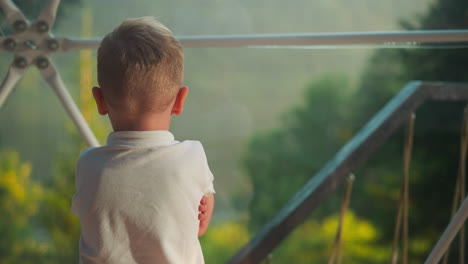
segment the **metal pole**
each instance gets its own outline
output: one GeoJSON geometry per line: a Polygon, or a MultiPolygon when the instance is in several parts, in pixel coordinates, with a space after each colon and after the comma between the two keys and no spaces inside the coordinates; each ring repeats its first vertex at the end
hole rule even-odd
{"type": "MultiPolygon", "coordinates": [[[[426,31],[406,31],[384,32],[362,32],[340,33],[313,33],[291,34],[259,35],[231,35],[209,36],[181,36],[176,38],[181,42],[182,46],[187,48],[202,47],[232,47],[261,46],[322,45],[343,45],[366,44],[389,44],[389,45],[401,43],[407,44],[426,43],[467,42],[468,42],[468,30],[428,30],[426,31]]],[[[62,38],[62,51],[66,51],[80,49],[95,49],[99,47],[101,39],[76,39],[62,38]]]]}
{"type": "Polygon", "coordinates": [[[0,87],[0,109],[4,103],[11,92],[15,86],[15,85],[21,78],[24,72],[24,70],[18,68],[13,65],[11,65],[0,87]]]}
{"type": "Polygon", "coordinates": [[[0,0],[0,7],[3,9],[5,17],[12,26],[15,27],[15,23],[18,23],[18,21],[23,21],[26,23],[28,22],[23,14],[11,0],[0,0]]]}
{"type": "Polygon", "coordinates": [[[468,30],[429,30],[425,31],[407,31],[385,32],[322,33],[317,33],[273,35],[242,35],[220,36],[198,36],[178,37],[183,47],[221,47],[244,46],[286,45],[341,45],[364,44],[384,44],[407,43],[411,44],[422,43],[466,42],[468,41],[468,30]]]}
{"type": "Polygon", "coordinates": [[[55,21],[56,13],[58,7],[60,3],[60,0],[48,0],[46,5],[41,11],[37,19],[37,21],[42,21],[46,22],[49,29],[49,31],[52,27],[55,21]]]}
{"type": "Polygon", "coordinates": [[[425,264],[437,264],[440,260],[445,252],[446,252],[452,241],[458,232],[462,227],[468,216],[468,196],[467,196],[456,214],[450,222],[443,234],[435,246],[425,262],[425,264]]]}
{"type": "Polygon", "coordinates": [[[60,76],[57,72],[53,64],[51,62],[46,68],[41,70],[43,76],[56,93],[62,103],[68,114],[72,119],[81,134],[85,140],[88,146],[96,147],[100,145],[84,118],[81,114],[78,108],[74,102],[72,98],[66,89],[64,84],[60,76]]]}

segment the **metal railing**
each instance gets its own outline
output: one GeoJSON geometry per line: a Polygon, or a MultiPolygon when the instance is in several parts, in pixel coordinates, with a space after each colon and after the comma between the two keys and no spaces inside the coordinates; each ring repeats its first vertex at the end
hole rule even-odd
{"type": "MultiPolygon", "coordinates": [[[[209,36],[181,36],[176,38],[181,42],[183,47],[189,48],[212,47],[235,47],[258,46],[308,46],[317,45],[321,46],[328,45],[349,45],[372,44],[385,44],[389,45],[404,44],[433,43],[449,43],[468,42],[468,30],[413,30],[411,31],[369,32],[317,33],[277,34],[228,35],[209,36]]],[[[95,49],[99,47],[101,39],[84,39],[60,38],[59,40],[63,51],[88,48],[95,49]]]]}
{"type": "MultiPolygon", "coordinates": [[[[269,253],[299,225],[304,222],[325,197],[329,196],[346,178],[350,173],[360,165],[398,128],[408,119],[415,110],[425,102],[430,100],[445,101],[468,101],[468,84],[414,81],[409,83],[378,113],[317,173],[313,176],[277,214],[242,248],[227,262],[231,264],[238,263],[258,263],[267,257],[269,253]]],[[[455,234],[461,227],[460,223],[464,222],[468,214],[468,200],[465,201],[459,211],[434,249],[426,264],[436,263],[436,259],[442,255],[455,234]]]]}

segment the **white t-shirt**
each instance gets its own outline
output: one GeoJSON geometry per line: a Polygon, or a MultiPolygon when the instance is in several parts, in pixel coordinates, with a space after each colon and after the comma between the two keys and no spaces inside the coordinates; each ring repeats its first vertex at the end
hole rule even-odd
{"type": "Polygon", "coordinates": [[[78,160],[76,170],[76,193],[73,198],[72,212],[80,218],[81,229],[80,248],[80,263],[86,264],[90,263],[109,264],[173,263],[177,264],[204,263],[203,255],[198,238],[199,223],[198,218],[198,206],[202,196],[214,193],[213,176],[208,166],[204,150],[200,142],[196,141],[177,142],[170,131],[123,131],[110,133],[106,146],[86,149],[82,152],[78,160]]]}

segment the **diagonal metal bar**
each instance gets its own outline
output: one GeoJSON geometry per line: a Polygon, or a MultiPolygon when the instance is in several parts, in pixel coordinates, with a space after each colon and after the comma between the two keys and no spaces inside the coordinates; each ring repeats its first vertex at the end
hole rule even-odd
{"type": "Polygon", "coordinates": [[[346,177],[369,157],[371,153],[377,149],[408,117],[413,112],[426,100],[434,100],[457,101],[463,100],[468,101],[468,84],[463,84],[411,82],[362,128],[360,132],[349,141],[319,172],[315,174],[277,214],[227,263],[259,263],[296,227],[301,224],[320,203],[326,197],[330,194],[344,181],[346,177]]]}
{"type": "Polygon", "coordinates": [[[21,69],[16,67],[12,64],[9,69],[0,87],[0,109],[4,103],[18,81],[20,80],[24,73],[24,69],[21,69]]]}
{"type": "Polygon", "coordinates": [[[445,253],[458,232],[463,226],[468,217],[468,195],[463,202],[460,208],[449,224],[441,237],[434,247],[427,259],[426,258],[425,264],[437,264],[441,259],[444,253],[445,253]]]}
{"type": "Polygon", "coordinates": [[[6,18],[12,27],[17,21],[25,21],[23,22],[29,23],[23,14],[11,0],[0,0],[0,7],[2,8],[6,18]]]}
{"type": "Polygon", "coordinates": [[[47,23],[49,27],[49,31],[51,29],[55,21],[57,9],[59,5],[60,1],[61,0],[48,0],[46,5],[41,11],[37,19],[37,21],[43,21],[47,23]]]}
{"type": "Polygon", "coordinates": [[[99,146],[99,143],[78,108],[74,102],[71,96],[66,89],[62,79],[61,78],[54,65],[50,61],[50,64],[45,69],[39,70],[45,79],[58,96],[64,107],[85,140],[88,146],[99,146]]]}

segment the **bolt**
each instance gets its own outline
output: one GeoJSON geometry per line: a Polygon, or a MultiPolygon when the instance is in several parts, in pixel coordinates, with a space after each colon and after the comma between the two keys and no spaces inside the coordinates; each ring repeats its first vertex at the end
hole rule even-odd
{"type": "Polygon", "coordinates": [[[3,43],[4,48],[9,51],[13,51],[16,47],[16,42],[15,40],[11,38],[7,38],[3,43]]]}
{"type": "Polygon", "coordinates": [[[50,39],[49,41],[48,39],[47,45],[49,50],[55,51],[56,50],[59,48],[59,43],[58,41],[54,39],[50,39]]]}
{"type": "Polygon", "coordinates": [[[25,41],[24,44],[27,47],[33,50],[37,50],[38,47],[34,40],[27,40],[29,41],[25,41]]]}
{"type": "Polygon", "coordinates": [[[48,67],[49,66],[49,62],[47,58],[43,57],[40,57],[36,59],[36,64],[39,69],[44,69],[48,67]]]}
{"type": "Polygon", "coordinates": [[[36,24],[36,28],[38,32],[43,33],[47,32],[49,29],[49,24],[48,26],[47,22],[43,21],[38,21],[36,24]]]}
{"type": "Polygon", "coordinates": [[[16,32],[22,32],[26,30],[28,26],[26,22],[22,20],[18,20],[14,22],[13,27],[16,32]]]}
{"type": "Polygon", "coordinates": [[[19,68],[25,68],[28,64],[27,60],[23,57],[16,57],[14,61],[14,65],[19,68]]]}

